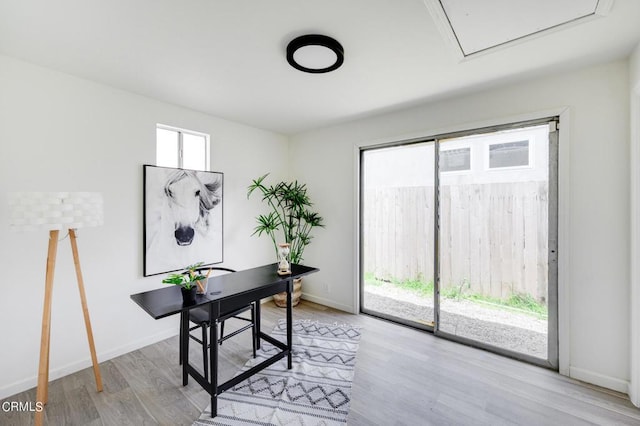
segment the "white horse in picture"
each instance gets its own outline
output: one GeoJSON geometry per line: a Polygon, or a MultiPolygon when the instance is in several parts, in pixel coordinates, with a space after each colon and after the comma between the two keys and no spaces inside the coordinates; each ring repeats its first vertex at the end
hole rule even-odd
{"type": "Polygon", "coordinates": [[[151,275],[181,269],[196,262],[217,263],[222,261],[222,174],[218,173],[146,166],[145,175],[145,230],[146,234],[145,275],[151,275]]]}

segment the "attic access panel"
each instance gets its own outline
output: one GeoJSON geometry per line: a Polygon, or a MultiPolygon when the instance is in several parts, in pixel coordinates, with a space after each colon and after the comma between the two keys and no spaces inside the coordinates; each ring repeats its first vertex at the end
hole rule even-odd
{"type": "Polygon", "coordinates": [[[465,57],[527,38],[599,15],[605,15],[611,8],[613,0],[485,0],[425,0],[426,4],[443,33],[454,45],[457,51],[465,57]]]}

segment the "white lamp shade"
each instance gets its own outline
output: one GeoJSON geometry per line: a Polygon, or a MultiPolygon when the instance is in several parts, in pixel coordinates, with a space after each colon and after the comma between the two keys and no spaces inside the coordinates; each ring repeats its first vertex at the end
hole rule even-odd
{"type": "Polygon", "coordinates": [[[60,230],[75,229],[84,227],[99,226],[103,224],[103,201],[101,193],[91,192],[12,192],[8,194],[10,213],[10,228],[17,231],[32,230],[60,230]]]}

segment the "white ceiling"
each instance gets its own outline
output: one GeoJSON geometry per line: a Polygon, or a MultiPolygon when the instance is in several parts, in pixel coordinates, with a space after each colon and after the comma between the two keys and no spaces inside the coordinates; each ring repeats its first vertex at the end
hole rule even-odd
{"type": "MultiPolygon", "coordinates": [[[[290,0],[0,0],[0,53],[161,100],[254,126],[289,134],[446,97],[532,76],[627,56],[640,39],[640,0],[616,0],[608,15],[462,60],[456,55],[422,0],[332,0],[312,1],[290,0]],[[285,60],[285,46],[292,38],[306,33],[320,33],[335,37],[345,48],[345,63],[339,70],[326,74],[304,74],[290,67],[285,60]]],[[[487,9],[504,20],[510,20],[498,7],[505,0],[482,0],[487,9]]],[[[541,14],[551,14],[554,10],[540,10],[541,14]]],[[[485,26],[487,32],[492,32],[494,26],[485,26]]]]}

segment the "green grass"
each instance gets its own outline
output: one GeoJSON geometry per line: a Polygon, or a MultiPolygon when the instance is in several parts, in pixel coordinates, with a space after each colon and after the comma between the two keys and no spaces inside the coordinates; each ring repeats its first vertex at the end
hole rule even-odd
{"type": "Polygon", "coordinates": [[[506,299],[502,299],[475,294],[470,294],[462,296],[464,299],[474,301],[497,308],[504,307],[511,309],[516,309],[525,313],[533,315],[542,319],[546,319],[548,316],[547,306],[536,301],[531,295],[525,294],[512,294],[506,299]]]}
{"type": "Polygon", "coordinates": [[[515,307],[521,309],[537,313],[546,317],[548,313],[546,305],[541,304],[537,301],[531,295],[527,294],[512,294],[508,300],[509,306],[515,307]]]}
{"type": "Polygon", "coordinates": [[[433,282],[425,282],[419,277],[416,279],[409,279],[401,280],[393,279],[388,281],[376,279],[373,273],[367,272],[364,277],[365,283],[367,285],[378,287],[388,284],[407,290],[414,292],[421,296],[433,296],[434,287],[433,282]]]}
{"type": "MultiPolygon", "coordinates": [[[[540,303],[530,295],[526,294],[513,294],[506,299],[501,299],[469,292],[470,284],[467,280],[463,280],[459,285],[445,287],[441,289],[441,296],[448,299],[467,300],[490,306],[497,309],[516,309],[525,313],[533,315],[540,318],[546,319],[548,314],[546,305],[540,303]]],[[[434,287],[433,281],[425,281],[420,277],[414,279],[396,280],[398,279],[384,280],[376,279],[373,273],[367,272],[364,276],[365,285],[379,287],[386,284],[395,286],[399,288],[413,292],[422,297],[433,297],[434,287]]]]}
{"type": "Polygon", "coordinates": [[[365,285],[375,286],[377,287],[381,286],[385,284],[385,281],[379,280],[375,278],[374,274],[370,272],[366,272],[364,276],[365,285]]]}
{"type": "Polygon", "coordinates": [[[432,281],[424,282],[419,279],[407,279],[400,281],[392,281],[393,284],[398,287],[415,292],[422,296],[426,296],[433,295],[434,285],[432,281]]]}

